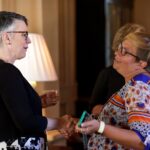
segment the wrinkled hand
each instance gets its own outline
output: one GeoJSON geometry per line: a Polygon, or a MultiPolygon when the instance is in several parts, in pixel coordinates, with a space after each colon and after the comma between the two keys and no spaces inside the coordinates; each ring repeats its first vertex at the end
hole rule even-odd
{"type": "Polygon", "coordinates": [[[61,125],[59,131],[65,138],[69,138],[70,137],[74,134],[75,134],[75,125],[77,124],[78,120],[77,118],[73,118],[73,117],[69,115],[65,115],[61,117],[61,125]]]}
{"type": "Polygon", "coordinates": [[[55,105],[56,104],[58,100],[57,99],[58,95],[57,90],[50,90],[48,91],[47,91],[43,94],[40,95],[42,104],[42,108],[44,108],[55,105]]]}
{"type": "Polygon", "coordinates": [[[79,128],[77,124],[75,127],[75,131],[78,133],[87,134],[91,134],[98,131],[100,123],[98,120],[93,119],[93,120],[86,121],[80,125],[82,126],[80,127],[79,128]]]}

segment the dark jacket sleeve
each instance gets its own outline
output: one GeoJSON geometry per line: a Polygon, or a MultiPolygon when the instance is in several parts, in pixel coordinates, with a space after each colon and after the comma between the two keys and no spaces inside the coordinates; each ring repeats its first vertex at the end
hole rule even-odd
{"type": "MultiPolygon", "coordinates": [[[[28,95],[27,88],[24,84],[23,79],[24,79],[20,72],[17,68],[10,64],[4,64],[6,65],[2,65],[0,69],[0,93],[1,99],[2,99],[7,110],[11,116],[12,119],[14,123],[17,128],[24,132],[26,131],[31,132],[29,131],[36,132],[42,132],[46,129],[47,123],[47,119],[41,115],[39,110],[41,109],[40,106],[35,107],[31,105],[31,100],[28,95]]],[[[39,97],[37,97],[37,104],[38,103],[39,97]]]]}
{"type": "Polygon", "coordinates": [[[99,74],[94,87],[92,93],[90,103],[90,111],[95,105],[99,104],[103,104],[107,101],[106,96],[107,96],[108,80],[109,71],[106,67],[106,69],[103,69],[99,74]]]}

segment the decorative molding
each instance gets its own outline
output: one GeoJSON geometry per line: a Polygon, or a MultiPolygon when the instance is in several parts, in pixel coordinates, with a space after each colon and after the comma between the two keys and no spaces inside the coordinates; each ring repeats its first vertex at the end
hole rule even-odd
{"type": "MultiPolygon", "coordinates": [[[[75,25],[75,20],[76,16],[75,7],[75,0],[59,0],[59,59],[60,59],[59,63],[59,67],[60,83],[59,82],[60,88],[60,93],[62,104],[65,107],[66,113],[70,113],[73,114],[75,113],[74,108],[75,110],[75,101],[77,98],[77,90],[76,77],[76,60],[76,49],[75,42],[76,44],[75,25]]],[[[64,112],[64,110],[61,111],[64,112]]],[[[61,105],[60,108],[61,110],[61,105]]]]}

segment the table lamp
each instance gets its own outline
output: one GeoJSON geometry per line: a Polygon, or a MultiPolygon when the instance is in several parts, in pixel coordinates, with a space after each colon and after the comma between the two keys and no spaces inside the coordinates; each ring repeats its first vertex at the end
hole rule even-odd
{"type": "MultiPolygon", "coordinates": [[[[58,79],[57,76],[51,56],[47,46],[44,38],[42,35],[33,33],[29,33],[29,37],[31,41],[31,42],[29,45],[26,55],[26,57],[20,60],[15,61],[14,65],[20,70],[23,75],[30,83],[35,89],[36,87],[36,82],[51,81],[55,81],[58,79]]],[[[50,96],[52,97],[54,93],[54,91],[57,92],[56,90],[51,90],[50,96]]],[[[52,101],[49,103],[54,104],[55,104],[56,101],[52,101]]],[[[46,97],[48,95],[44,95],[42,98],[46,97]]],[[[42,95],[44,94],[43,92],[42,95]]]]}
{"type": "Polygon", "coordinates": [[[31,42],[29,45],[26,55],[26,57],[20,60],[17,60],[14,65],[21,71],[25,78],[29,81],[55,81],[57,80],[57,76],[51,56],[47,46],[44,38],[42,35],[33,33],[29,33],[29,37],[31,41],[31,42]]]}

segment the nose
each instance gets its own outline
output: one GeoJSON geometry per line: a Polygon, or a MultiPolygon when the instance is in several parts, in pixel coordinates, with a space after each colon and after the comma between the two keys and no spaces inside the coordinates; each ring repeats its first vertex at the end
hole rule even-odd
{"type": "Polygon", "coordinates": [[[120,60],[122,57],[121,53],[119,51],[115,51],[114,54],[114,59],[116,60],[120,60]]]}
{"type": "Polygon", "coordinates": [[[114,55],[115,57],[118,53],[117,49],[115,52],[114,50],[114,55]]]}
{"type": "Polygon", "coordinates": [[[117,57],[115,56],[122,57],[121,51],[118,50],[114,52],[114,56],[117,57]]]}
{"type": "Polygon", "coordinates": [[[31,40],[28,36],[27,41],[27,43],[30,44],[31,42],[31,40]]]}

